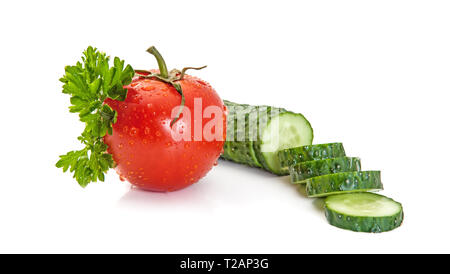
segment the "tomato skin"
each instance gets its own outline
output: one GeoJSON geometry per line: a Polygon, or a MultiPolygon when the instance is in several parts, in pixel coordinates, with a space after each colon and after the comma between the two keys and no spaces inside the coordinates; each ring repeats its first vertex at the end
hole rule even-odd
{"type": "MultiPolygon", "coordinates": [[[[117,121],[113,126],[113,134],[105,136],[104,140],[108,147],[108,152],[112,154],[116,165],[116,170],[122,180],[127,180],[132,184],[143,189],[153,191],[174,191],[190,185],[196,182],[205,175],[213,167],[223,150],[223,146],[226,135],[226,112],[222,101],[214,89],[207,83],[195,77],[185,75],[184,79],[179,81],[185,97],[185,107],[189,109],[191,113],[190,121],[188,115],[183,115],[171,128],[172,114],[172,109],[180,105],[181,96],[173,86],[158,80],[135,77],[127,87],[128,91],[127,97],[124,102],[108,99],[104,102],[118,112],[117,121]],[[217,106],[221,111],[222,137],[217,140],[207,141],[203,138],[199,141],[194,140],[194,98],[202,98],[202,114],[207,106],[217,106]],[[172,130],[187,130],[190,124],[190,130],[191,140],[173,140],[172,130]]],[[[201,130],[204,125],[213,118],[203,118],[201,130]]]]}

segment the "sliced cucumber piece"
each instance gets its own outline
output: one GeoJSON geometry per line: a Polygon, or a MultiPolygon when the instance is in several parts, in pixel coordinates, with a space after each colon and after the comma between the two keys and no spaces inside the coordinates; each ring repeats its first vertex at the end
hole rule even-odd
{"type": "Polygon", "coordinates": [[[279,151],[278,155],[279,157],[280,164],[283,170],[287,170],[289,166],[298,164],[298,163],[307,161],[320,160],[324,159],[342,157],[346,156],[344,148],[342,143],[329,143],[325,144],[320,144],[303,146],[291,148],[279,151]]]}
{"type": "Polygon", "coordinates": [[[403,220],[403,212],[402,205],[394,200],[378,194],[370,193],[354,193],[350,194],[333,195],[325,198],[325,214],[328,221],[331,225],[341,228],[361,232],[382,232],[391,230],[400,226],[403,220]]]}
{"type": "Polygon", "coordinates": [[[281,108],[276,108],[268,106],[254,106],[234,103],[229,101],[223,101],[228,108],[227,125],[227,139],[224,146],[224,151],[221,157],[228,160],[253,166],[262,168],[278,175],[288,175],[288,170],[281,170],[277,153],[279,149],[283,149],[293,147],[307,145],[312,143],[313,133],[311,126],[304,116],[300,114],[291,112],[281,108]]]}
{"type": "Polygon", "coordinates": [[[331,174],[311,178],[306,180],[306,192],[308,197],[321,197],[336,194],[355,192],[377,191],[383,189],[380,176],[380,171],[359,171],[355,172],[347,172],[331,174]]]}
{"type": "Polygon", "coordinates": [[[319,160],[303,162],[289,167],[289,171],[292,184],[297,184],[306,183],[306,179],[319,176],[330,174],[346,172],[357,171],[361,171],[361,164],[359,158],[351,157],[338,157],[340,158],[335,158],[319,160]]]}

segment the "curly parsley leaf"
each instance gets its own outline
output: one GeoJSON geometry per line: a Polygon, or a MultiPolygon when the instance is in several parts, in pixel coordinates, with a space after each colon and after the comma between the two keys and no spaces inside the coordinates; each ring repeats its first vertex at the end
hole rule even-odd
{"type": "Polygon", "coordinates": [[[117,112],[103,102],[107,98],[123,101],[127,95],[127,90],[122,87],[130,83],[134,74],[134,70],[130,65],[124,66],[124,61],[116,57],[114,58],[112,66],[110,66],[110,58],[105,54],[90,46],[83,53],[82,62],[77,62],[76,66],[69,66],[65,67],[65,74],[60,80],[63,84],[63,93],[70,95],[71,106],[69,108],[70,112],[74,113],[78,113],[80,120],[85,123],[85,129],[77,139],[86,147],[80,150],[71,151],[64,155],[59,156],[60,160],[56,163],[56,167],[63,169],[63,172],[69,171],[73,173],[76,180],[83,187],[87,186],[90,182],[104,181],[104,174],[115,165],[112,156],[107,153],[107,145],[103,142],[103,138],[107,133],[112,135],[112,125],[117,121],[117,112]]]}

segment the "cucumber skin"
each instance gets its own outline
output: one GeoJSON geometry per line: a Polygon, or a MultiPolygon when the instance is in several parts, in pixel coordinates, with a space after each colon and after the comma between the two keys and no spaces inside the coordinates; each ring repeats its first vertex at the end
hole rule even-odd
{"type": "Polygon", "coordinates": [[[224,151],[221,156],[221,158],[253,167],[258,167],[277,175],[289,175],[288,170],[279,171],[271,169],[268,165],[261,150],[262,139],[260,135],[262,130],[259,127],[259,116],[266,113],[267,114],[261,117],[267,117],[267,126],[271,119],[279,115],[286,113],[291,113],[297,115],[301,115],[309,125],[309,121],[301,114],[288,111],[286,109],[273,107],[264,105],[258,106],[254,106],[246,104],[240,104],[225,100],[222,100],[228,109],[227,124],[228,126],[233,119],[234,121],[234,127],[232,128],[227,126],[227,136],[233,136],[235,139],[238,135],[237,128],[237,119],[238,115],[245,115],[245,141],[231,141],[225,140],[224,147],[224,151]],[[256,137],[256,141],[251,141],[249,137],[249,122],[254,122],[254,120],[250,121],[250,119],[257,119],[256,137]],[[243,107],[244,111],[240,113],[237,113],[236,107],[243,107]],[[251,115],[257,112],[255,116],[251,115]]]}
{"type": "Polygon", "coordinates": [[[365,192],[369,190],[382,190],[383,186],[381,182],[380,171],[358,171],[354,172],[349,172],[330,174],[311,178],[306,180],[306,193],[308,197],[322,197],[340,193],[357,192],[365,192]]]}
{"type": "Polygon", "coordinates": [[[301,162],[319,160],[332,158],[345,157],[346,155],[344,148],[342,143],[328,143],[324,144],[310,145],[299,147],[282,150],[278,152],[279,157],[281,166],[286,168],[292,165],[295,165],[301,162]]]}
{"type": "MultiPolygon", "coordinates": [[[[261,165],[263,169],[277,175],[282,175],[280,174],[279,174],[274,170],[269,167],[262,152],[261,151],[261,145],[262,141],[260,135],[262,131],[259,126],[259,119],[257,122],[258,128],[258,132],[257,139],[254,143],[253,141],[253,146],[257,160],[261,165]]],[[[267,121],[265,121],[268,126],[270,120],[275,117],[274,113],[277,113],[277,115],[288,112],[287,110],[280,108],[275,108],[268,106],[264,106],[267,107],[265,116],[262,117],[267,117],[267,121]]]]}
{"type": "Polygon", "coordinates": [[[268,106],[254,106],[246,104],[239,104],[225,100],[223,101],[229,111],[227,118],[227,126],[233,120],[234,128],[227,127],[227,136],[233,135],[235,139],[240,134],[244,134],[245,138],[245,141],[231,141],[225,140],[224,149],[224,153],[220,156],[224,159],[239,163],[248,165],[252,167],[258,167],[270,171],[261,154],[259,146],[260,140],[259,115],[266,111],[270,120],[273,117],[269,116],[272,112],[271,109],[278,110],[278,114],[286,111],[283,109],[278,109],[268,106]],[[256,136],[257,140],[254,141],[250,140],[249,131],[249,127],[250,123],[256,123],[256,136]],[[238,131],[237,118],[243,115],[245,116],[245,132],[238,131]],[[237,108],[237,107],[242,109],[241,113],[237,108]]]}
{"type": "Polygon", "coordinates": [[[319,160],[303,162],[289,167],[289,171],[291,180],[291,183],[296,184],[306,183],[306,179],[330,174],[346,172],[357,171],[361,171],[361,166],[360,159],[355,157],[341,157],[337,158],[334,158],[319,160]]]}
{"type": "Polygon", "coordinates": [[[255,154],[254,148],[253,141],[249,140],[249,122],[252,116],[252,112],[257,110],[249,105],[242,104],[238,104],[224,100],[224,104],[229,108],[227,119],[227,125],[230,125],[232,120],[234,127],[227,127],[227,136],[234,136],[235,139],[243,132],[238,131],[238,127],[237,122],[238,116],[245,115],[245,126],[244,131],[245,141],[229,141],[225,140],[224,147],[224,153],[220,156],[224,159],[239,163],[248,165],[252,167],[262,167],[257,158],[255,154]],[[243,112],[238,112],[234,107],[242,107],[243,112]]]}
{"type": "Polygon", "coordinates": [[[402,224],[404,215],[402,205],[392,199],[387,198],[401,205],[401,211],[391,216],[375,217],[363,217],[347,215],[333,210],[328,207],[326,200],[325,201],[325,215],[328,222],[332,225],[343,229],[350,230],[358,232],[368,232],[377,233],[389,231],[394,229],[398,227],[402,224]]]}

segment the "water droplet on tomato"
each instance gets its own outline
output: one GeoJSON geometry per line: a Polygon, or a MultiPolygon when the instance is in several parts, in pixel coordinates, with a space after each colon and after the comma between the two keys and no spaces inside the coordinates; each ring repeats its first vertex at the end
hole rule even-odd
{"type": "Polygon", "coordinates": [[[184,146],[184,148],[189,148],[190,146],[190,144],[189,143],[185,143],[184,146]]]}
{"type": "Polygon", "coordinates": [[[127,133],[128,131],[128,127],[126,126],[124,126],[123,129],[122,129],[124,133],[127,133]]]}
{"type": "Polygon", "coordinates": [[[218,161],[215,161],[213,165],[216,166],[218,165],[218,161]]]}
{"type": "Polygon", "coordinates": [[[147,85],[142,88],[142,89],[146,91],[151,91],[155,89],[155,87],[150,85],[147,85]]]}
{"type": "Polygon", "coordinates": [[[128,161],[127,160],[126,165],[131,165],[131,163],[132,162],[128,161]]]}
{"type": "Polygon", "coordinates": [[[137,135],[138,133],[138,129],[134,127],[133,126],[130,130],[129,135],[133,137],[137,135]]]}
{"type": "Polygon", "coordinates": [[[125,179],[124,177],[120,175],[119,178],[122,182],[126,180],[125,179]]]}
{"type": "Polygon", "coordinates": [[[158,131],[154,134],[159,137],[161,136],[161,135],[160,131],[158,131]]]}
{"type": "Polygon", "coordinates": [[[134,141],[131,140],[127,143],[132,146],[133,144],[134,146],[134,141]]]}
{"type": "Polygon", "coordinates": [[[119,149],[123,148],[123,144],[121,143],[119,143],[118,147],[119,149]]]}

